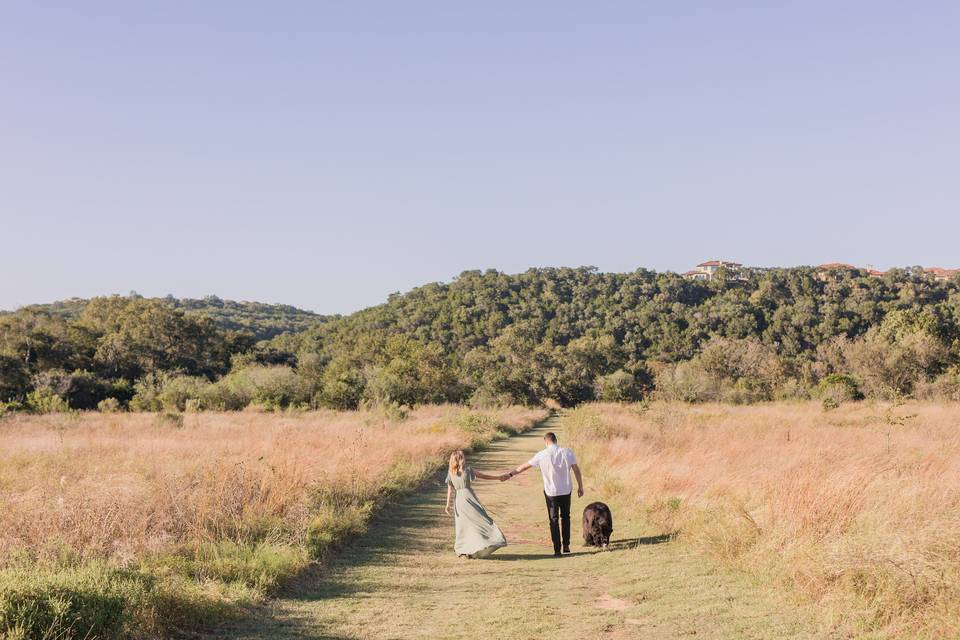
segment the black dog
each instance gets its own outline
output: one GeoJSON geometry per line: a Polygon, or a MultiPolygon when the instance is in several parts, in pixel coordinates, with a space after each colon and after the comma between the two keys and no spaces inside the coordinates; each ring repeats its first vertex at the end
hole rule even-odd
{"type": "Polygon", "coordinates": [[[595,502],[586,506],[583,512],[583,534],[585,545],[603,547],[608,546],[613,529],[612,515],[608,506],[601,502],[595,502]]]}

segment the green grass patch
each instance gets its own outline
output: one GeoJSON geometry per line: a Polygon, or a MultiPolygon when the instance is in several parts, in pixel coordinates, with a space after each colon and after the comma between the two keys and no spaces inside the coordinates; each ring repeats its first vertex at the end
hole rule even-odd
{"type": "Polygon", "coordinates": [[[171,562],[131,569],[113,567],[98,561],[71,567],[55,566],[36,566],[29,569],[9,569],[0,571],[0,638],[7,640],[88,640],[156,636],[177,630],[202,628],[236,614],[262,597],[264,578],[277,573],[277,561],[261,551],[213,566],[225,576],[236,575],[236,580],[184,575],[184,565],[171,562]]]}

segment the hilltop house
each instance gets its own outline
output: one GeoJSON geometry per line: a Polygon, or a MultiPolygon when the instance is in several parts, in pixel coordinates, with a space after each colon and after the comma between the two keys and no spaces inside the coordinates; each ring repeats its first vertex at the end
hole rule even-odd
{"type": "Polygon", "coordinates": [[[885,272],[877,270],[868,265],[866,269],[845,263],[839,263],[835,262],[818,265],[816,277],[821,280],[826,280],[828,276],[832,274],[835,276],[842,271],[860,271],[864,272],[871,277],[880,278],[884,276],[885,272]]]}
{"type": "Polygon", "coordinates": [[[711,280],[720,268],[724,268],[730,271],[739,272],[743,265],[739,263],[719,260],[709,260],[696,266],[693,270],[688,271],[682,274],[682,277],[693,280],[711,280]]]}
{"type": "Polygon", "coordinates": [[[933,277],[935,281],[942,282],[946,282],[951,280],[960,274],[960,269],[946,269],[938,267],[930,267],[924,269],[924,273],[928,274],[933,277]]]}

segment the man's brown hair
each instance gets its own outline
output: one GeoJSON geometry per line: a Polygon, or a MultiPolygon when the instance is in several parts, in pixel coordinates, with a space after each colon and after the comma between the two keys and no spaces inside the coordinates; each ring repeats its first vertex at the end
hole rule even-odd
{"type": "Polygon", "coordinates": [[[544,437],[544,439],[548,440],[553,443],[557,443],[557,437],[555,433],[553,432],[547,432],[544,437]]]}

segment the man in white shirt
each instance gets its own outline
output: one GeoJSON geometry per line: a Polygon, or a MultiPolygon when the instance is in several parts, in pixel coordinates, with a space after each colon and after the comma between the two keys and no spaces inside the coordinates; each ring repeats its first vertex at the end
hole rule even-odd
{"type": "Polygon", "coordinates": [[[537,467],[541,471],[548,514],[551,535],[555,556],[561,556],[561,541],[563,553],[570,553],[570,512],[572,488],[570,475],[571,469],[576,477],[578,488],[578,498],[584,495],[581,472],[574,454],[569,448],[559,447],[556,436],[553,432],[548,432],[544,437],[545,448],[540,451],[528,462],[500,477],[501,481],[506,480],[533,467],[537,467]]]}

